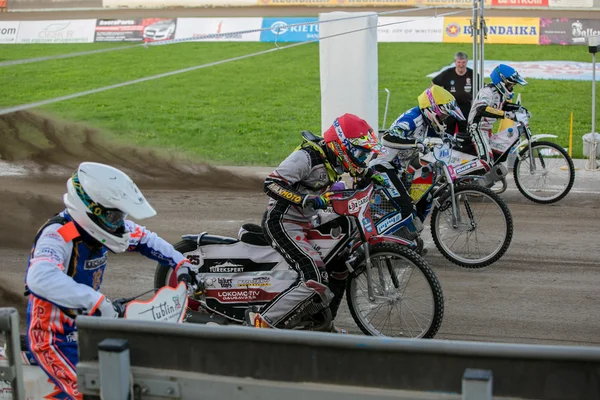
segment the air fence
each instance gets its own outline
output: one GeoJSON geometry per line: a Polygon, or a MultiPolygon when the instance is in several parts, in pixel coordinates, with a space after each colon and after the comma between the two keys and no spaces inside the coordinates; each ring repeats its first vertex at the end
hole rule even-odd
{"type": "MultiPolygon", "coordinates": [[[[143,321],[111,320],[82,316],[78,318],[78,346],[80,361],[77,367],[78,385],[85,399],[200,399],[204,400],[271,399],[301,400],[306,398],[335,400],[414,399],[444,399],[483,400],[496,399],[536,399],[563,400],[600,398],[600,347],[524,345],[458,341],[386,338],[326,333],[260,329],[232,326],[214,326],[143,321]]],[[[15,309],[0,309],[0,331],[7,333],[9,365],[0,365],[0,372],[5,379],[22,378],[22,372],[12,352],[18,342],[18,315],[15,309]]]]}

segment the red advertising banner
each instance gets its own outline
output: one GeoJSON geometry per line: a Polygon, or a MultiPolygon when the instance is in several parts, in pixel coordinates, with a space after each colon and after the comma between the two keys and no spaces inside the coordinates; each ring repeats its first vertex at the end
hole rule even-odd
{"type": "Polygon", "coordinates": [[[549,7],[549,0],[492,0],[492,6],[503,7],[549,7]]]}
{"type": "Polygon", "coordinates": [[[0,12],[6,12],[7,10],[7,4],[6,0],[0,0],[0,12]]]}

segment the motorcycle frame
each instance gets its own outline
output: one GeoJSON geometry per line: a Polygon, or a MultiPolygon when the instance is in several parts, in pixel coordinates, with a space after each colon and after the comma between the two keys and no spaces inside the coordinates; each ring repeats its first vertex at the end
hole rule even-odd
{"type": "MultiPolygon", "coordinates": [[[[436,157],[436,161],[421,166],[421,168],[430,165],[433,172],[437,170],[435,180],[431,186],[421,197],[415,204],[417,204],[425,199],[426,209],[431,203],[435,207],[441,207],[437,197],[445,188],[449,188],[451,199],[453,220],[452,221],[454,230],[458,228],[460,220],[460,214],[459,216],[455,196],[455,191],[454,186],[461,181],[472,179],[481,179],[481,176],[468,176],[470,175],[460,176],[456,175],[452,166],[441,160],[436,157]],[[426,199],[428,193],[431,193],[433,201],[429,202],[426,199]]],[[[387,197],[395,206],[398,210],[400,208],[386,187],[378,185],[378,188],[384,191],[387,197]]],[[[431,211],[431,207],[423,214],[423,222],[428,217],[431,211]]],[[[407,164],[410,164],[413,159],[419,157],[419,152],[415,150],[415,153],[407,164]]],[[[451,145],[449,147],[450,153],[452,150],[451,145]]]]}
{"type": "MultiPolygon", "coordinates": [[[[393,236],[379,234],[370,214],[370,201],[374,191],[375,185],[369,182],[369,185],[362,189],[354,189],[352,195],[344,196],[344,193],[349,190],[327,192],[326,195],[329,199],[333,207],[333,212],[346,217],[350,219],[358,232],[360,239],[360,243],[355,243],[351,249],[351,254],[361,247],[364,253],[367,281],[368,296],[370,301],[381,299],[385,300],[385,297],[375,295],[373,285],[373,278],[371,269],[372,265],[370,258],[370,246],[379,243],[387,241],[400,244],[404,246],[411,247],[410,242],[404,240],[393,236]],[[363,198],[368,197],[369,201],[361,204],[357,213],[350,213],[343,211],[348,209],[347,204],[353,199],[358,197],[363,198]],[[373,233],[367,229],[364,222],[366,219],[372,227],[373,233]],[[368,192],[366,196],[360,196],[360,194],[368,192]]],[[[347,260],[346,265],[350,272],[355,272],[347,260]]],[[[357,238],[354,235],[352,239],[357,238]]]]}

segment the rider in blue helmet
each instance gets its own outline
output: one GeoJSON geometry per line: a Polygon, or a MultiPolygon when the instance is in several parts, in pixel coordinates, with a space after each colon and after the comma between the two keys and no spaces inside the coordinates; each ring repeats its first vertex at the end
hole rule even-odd
{"type": "Polygon", "coordinates": [[[515,120],[515,113],[521,106],[510,102],[514,96],[513,89],[516,84],[525,86],[527,83],[514,68],[504,64],[500,64],[490,73],[491,82],[483,87],[478,93],[476,98],[472,105],[468,118],[469,133],[461,133],[457,134],[457,139],[461,146],[461,150],[465,152],[470,152],[469,145],[471,141],[474,146],[476,153],[482,160],[488,163],[493,160],[493,155],[489,144],[489,140],[495,120],[503,118],[515,120]]]}

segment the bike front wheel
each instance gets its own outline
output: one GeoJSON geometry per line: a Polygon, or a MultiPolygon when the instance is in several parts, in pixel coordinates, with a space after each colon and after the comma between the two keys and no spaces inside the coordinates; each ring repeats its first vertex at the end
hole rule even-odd
{"type": "Polygon", "coordinates": [[[369,299],[366,265],[364,254],[356,261],[357,267],[348,279],[346,294],[349,310],[356,324],[365,335],[410,338],[433,338],[441,326],[444,310],[444,300],[441,286],[436,276],[425,260],[415,252],[396,243],[384,242],[370,247],[371,273],[374,297],[369,299]]]}
{"type": "Polygon", "coordinates": [[[466,185],[454,187],[454,198],[457,210],[456,223],[454,222],[452,201],[449,191],[439,199],[440,206],[433,208],[431,222],[431,233],[436,246],[445,258],[457,265],[468,268],[481,268],[492,264],[502,257],[510,245],[513,233],[513,220],[507,205],[500,197],[491,190],[479,185],[466,185]]]}
{"type": "Polygon", "coordinates": [[[557,202],[566,196],[572,188],[575,178],[575,169],[572,159],[562,147],[552,142],[539,141],[532,144],[532,158],[530,155],[528,146],[524,148],[516,159],[514,166],[514,179],[518,189],[527,199],[540,204],[549,204],[557,202]]]}

